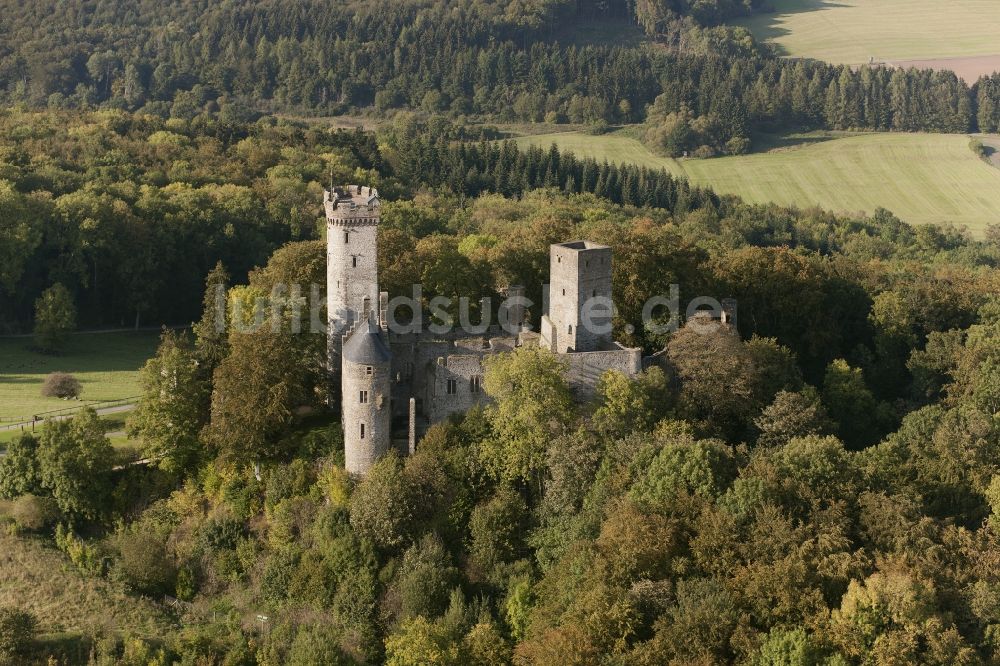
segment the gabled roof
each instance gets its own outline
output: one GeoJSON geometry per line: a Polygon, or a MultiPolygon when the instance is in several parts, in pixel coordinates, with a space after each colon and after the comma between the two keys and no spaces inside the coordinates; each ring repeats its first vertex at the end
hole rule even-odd
{"type": "Polygon", "coordinates": [[[374,319],[370,317],[366,322],[360,323],[356,330],[349,337],[343,348],[344,358],[351,363],[367,365],[372,365],[388,363],[391,359],[391,353],[381,334],[379,327],[375,324],[374,319]]]}

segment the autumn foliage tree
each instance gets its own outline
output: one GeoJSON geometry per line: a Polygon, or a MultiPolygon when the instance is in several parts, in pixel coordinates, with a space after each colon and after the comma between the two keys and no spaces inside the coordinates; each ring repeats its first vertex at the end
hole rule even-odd
{"type": "Polygon", "coordinates": [[[574,410],[571,392],[563,375],[563,363],[552,353],[538,348],[522,347],[508,354],[486,357],[484,387],[494,401],[486,408],[486,416],[491,428],[491,436],[483,445],[481,455],[486,466],[496,478],[511,481],[530,481],[537,486],[545,461],[545,451],[551,438],[565,431],[574,410]]]}

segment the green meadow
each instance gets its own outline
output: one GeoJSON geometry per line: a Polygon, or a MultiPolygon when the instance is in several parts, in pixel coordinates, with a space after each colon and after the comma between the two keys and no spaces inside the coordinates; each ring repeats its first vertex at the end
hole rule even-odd
{"type": "Polygon", "coordinates": [[[993,0],[772,0],[773,13],[763,13],[735,22],[747,27],[759,38],[773,43],[783,55],[812,58],[835,63],[860,64],[874,57],[878,61],[936,59],[1000,54],[1000,2],[993,0]]]}
{"type": "Polygon", "coordinates": [[[119,400],[140,394],[138,371],[147,359],[155,353],[160,334],[155,331],[139,332],[87,333],[68,336],[65,350],[57,355],[45,355],[31,349],[32,339],[27,337],[0,338],[0,417],[6,419],[26,417],[46,411],[64,409],[100,401],[119,400]],[[79,402],[41,396],[41,388],[47,374],[54,371],[70,372],[81,381],[83,388],[79,402]]]}
{"type": "Polygon", "coordinates": [[[575,132],[558,133],[517,137],[518,143],[547,147],[553,143],[578,155],[619,163],[633,163],[666,170],[724,194],[736,194],[753,203],[771,202],[802,207],[817,206],[842,213],[870,212],[879,207],[887,208],[906,221],[917,224],[951,222],[979,232],[988,224],[1000,223],[1000,170],[979,159],[970,149],[968,135],[881,133],[860,134],[818,133],[785,137],[766,152],[709,159],[674,159],[657,156],[637,140],[620,131],[598,136],[575,132]]]}

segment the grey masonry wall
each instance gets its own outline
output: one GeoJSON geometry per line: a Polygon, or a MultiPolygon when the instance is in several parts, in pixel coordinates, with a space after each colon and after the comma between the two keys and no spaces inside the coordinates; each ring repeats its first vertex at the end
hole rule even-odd
{"type": "Polygon", "coordinates": [[[342,368],[342,419],[344,430],[346,470],[353,474],[365,474],[378,458],[388,452],[391,442],[390,364],[355,364],[344,358],[342,368]],[[361,391],[367,391],[366,402],[361,401],[361,391]],[[362,437],[362,425],[365,431],[362,437]]]}
{"type": "Polygon", "coordinates": [[[328,351],[331,379],[335,387],[340,385],[338,377],[341,368],[340,347],[342,337],[353,322],[360,319],[367,303],[370,308],[377,309],[379,302],[377,264],[377,231],[380,218],[380,204],[376,189],[362,186],[351,185],[344,188],[338,188],[324,193],[324,207],[327,220],[327,273],[328,351]]]}
{"type": "Polygon", "coordinates": [[[620,348],[615,350],[566,354],[560,359],[567,364],[566,379],[578,400],[587,400],[593,397],[600,377],[608,370],[618,371],[630,377],[634,377],[642,371],[643,367],[642,349],[638,348],[620,348]]]}
{"type": "Polygon", "coordinates": [[[597,330],[610,324],[612,252],[609,247],[585,241],[573,241],[550,246],[549,321],[543,324],[543,329],[550,329],[555,338],[547,337],[551,349],[557,353],[597,351],[611,346],[610,330],[597,330]],[[586,325],[585,316],[589,307],[591,325],[586,325]]]}

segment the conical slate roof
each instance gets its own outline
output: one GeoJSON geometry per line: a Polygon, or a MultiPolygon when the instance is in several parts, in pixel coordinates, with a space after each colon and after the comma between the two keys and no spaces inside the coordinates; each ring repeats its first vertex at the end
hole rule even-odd
{"type": "Polygon", "coordinates": [[[343,348],[344,359],[356,364],[372,365],[389,363],[391,359],[391,353],[382,336],[379,328],[375,323],[372,317],[360,325],[349,337],[343,348]]]}

